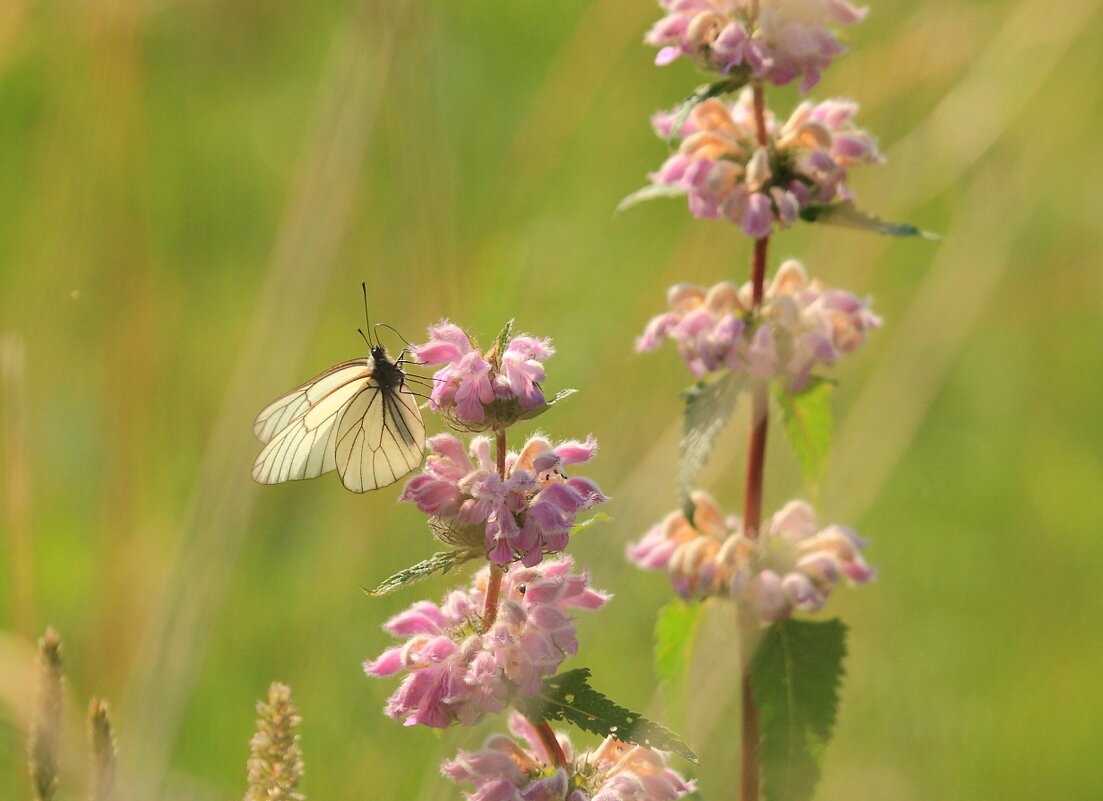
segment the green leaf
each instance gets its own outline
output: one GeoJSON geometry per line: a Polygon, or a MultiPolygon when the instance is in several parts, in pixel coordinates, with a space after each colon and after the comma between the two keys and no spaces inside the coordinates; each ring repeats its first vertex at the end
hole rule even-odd
{"type": "Polygon", "coordinates": [[[610,522],[613,518],[607,514],[599,512],[581,522],[575,524],[570,530],[570,537],[573,537],[596,523],[603,522],[610,522]]]}
{"type": "Polygon", "coordinates": [[[933,241],[940,241],[941,237],[908,224],[887,222],[876,216],[857,208],[851,200],[829,204],[808,206],[801,211],[800,216],[804,221],[823,223],[858,229],[880,234],[901,237],[918,237],[933,241]]]}
{"type": "Polygon", "coordinates": [[[680,197],[687,193],[687,188],[678,184],[652,184],[638,190],[625,197],[616,208],[616,213],[623,213],[639,203],[655,199],[680,197]]]}
{"type": "Polygon", "coordinates": [[[389,594],[402,586],[423,580],[435,573],[445,574],[455,567],[474,558],[479,554],[466,550],[454,550],[435,553],[431,557],[394,574],[382,582],[374,589],[363,588],[365,592],[374,597],[378,597],[389,594]]]}
{"type": "Polygon", "coordinates": [[[672,124],[670,133],[668,137],[668,145],[674,147],[681,131],[693,108],[705,101],[741,89],[748,81],[748,73],[744,71],[739,74],[722,79],[711,83],[698,86],[680,107],[679,112],[672,124]]]}
{"type": "Polygon", "coordinates": [[[716,437],[734,411],[739,394],[746,382],[745,375],[726,370],[719,378],[703,380],[682,393],[686,403],[683,415],[683,432],[680,455],[676,473],[679,496],[686,511],[686,518],[693,523],[693,505],[689,497],[698,473],[707,461],[716,437]]]}
{"type": "Polygon", "coordinates": [[[695,649],[696,639],[702,617],[703,606],[699,604],[689,604],[679,599],[669,603],[660,610],[656,622],[654,634],[655,644],[654,657],[655,667],[666,702],[667,713],[675,722],[684,718],[690,664],[695,649]]]}
{"type": "Polygon", "coordinates": [[[590,669],[580,668],[545,678],[542,690],[538,695],[519,699],[518,705],[524,715],[532,721],[565,720],[584,730],[605,737],[611,736],[621,741],[674,752],[692,762],[697,762],[697,755],[684,741],[667,728],[617,704],[589,686],[590,669]]]}
{"type": "Polygon", "coordinates": [[[836,720],[839,688],[843,674],[846,627],[838,619],[824,622],[807,622],[784,619],[773,624],[768,630],[752,661],[751,668],[752,691],[760,713],[762,774],[766,801],[809,801],[820,773],[819,762],[836,720]]]}
{"type": "Polygon", "coordinates": [[[550,409],[553,405],[577,392],[577,389],[569,388],[558,392],[551,398],[547,399],[545,403],[528,410],[522,409],[517,415],[515,419],[516,421],[532,419],[542,414],[550,409]]]}
{"type": "Polygon", "coordinates": [[[495,339],[495,344],[491,352],[496,355],[497,359],[500,361],[502,355],[505,351],[512,337],[514,319],[511,319],[506,322],[498,335],[495,339]]]}
{"type": "Polygon", "coordinates": [[[834,383],[814,377],[805,388],[797,393],[790,393],[784,386],[778,385],[774,396],[780,408],[782,424],[792,449],[800,464],[805,480],[815,488],[823,477],[826,460],[833,434],[832,398],[834,383]]]}

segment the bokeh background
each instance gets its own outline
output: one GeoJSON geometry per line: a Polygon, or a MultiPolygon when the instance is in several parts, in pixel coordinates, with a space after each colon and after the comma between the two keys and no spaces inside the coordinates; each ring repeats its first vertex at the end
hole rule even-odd
{"type": "MultiPolygon", "coordinates": [[[[691,219],[680,201],[650,203],[617,218],[612,210],[666,155],[646,120],[702,80],[684,61],[659,70],[640,38],[660,11],[647,0],[380,0],[376,2],[5,0],[0,6],[0,320],[3,468],[0,574],[0,798],[27,798],[22,739],[33,640],[51,623],[65,640],[73,732],[60,799],[84,796],[80,714],[92,694],[113,702],[127,786],[141,799],[240,798],[256,701],[273,678],[291,683],[302,713],[309,798],[458,799],[437,776],[437,760],[487,732],[405,730],[379,712],[394,683],[365,679],[359,664],[388,645],[380,622],[419,596],[439,597],[452,575],[376,600],[360,590],[435,549],[415,508],[396,505],[397,487],[354,497],[333,476],[269,488],[251,484],[252,417],[268,400],[325,367],[362,353],[360,281],[368,281],[374,314],[413,339],[444,315],[489,340],[506,319],[557,342],[546,388],[582,390],[539,423],[556,438],[596,434],[603,448],[586,471],[610,494],[612,522],[589,529],[571,548],[616,601],[580,622],[583,653],[567,666],[591,665],[597,685],[625,704],[664,716],[650,663],[650,625],[670,593],[664,578],[625,566],[623,546],[672,507],[679,390],[690,382],[673,352],[633,356],[633,337],[661,306],[668,283],[746,277],[749,243],[724,224],[691,219]]],[[[837,435],[825,484],[814,493],[824,520],[850,523],[869,537],[878,583],[836,593],[828,609],[853,626],[841,715],[820,799],[1098,799],[1103,791],[1103,590],[1103,356],[1100,113],[1103,28],[1098,0],[879,0],[814,95],[847,94],[863,103],[859,123],[878,135],[889,164],[852,176],[863,207],[945,234],[942,244],[889,240],[841,229],[802,226],[774,239],[771,261],[798,255],[826,282],[872,296],[886,326],[837,370],[837,435]]],[[[734,674],[720,647],[699,666],[684,732],[705,755],[704,788],[720,799],[735,770],[734,674]]],[[[737,420],[723,438],[705,482],[729,509],[739,509],[745,424],[737,420]]],[[[809,492],[777,435],[768,455],[767,508],[809,492]]],[[[770,104],[787,111],[795,95],[771,89],[770,104]]],[[[723,640],[728,622],[718,611],[712,636],[723,640]]]]}

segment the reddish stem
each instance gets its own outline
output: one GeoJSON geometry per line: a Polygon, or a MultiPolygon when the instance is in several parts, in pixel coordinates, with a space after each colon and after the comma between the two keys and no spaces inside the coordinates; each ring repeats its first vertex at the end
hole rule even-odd
{"type": "Polygon", "coordinates": [[[768,382],[759,381],[754,384],[752,395],[752,425],[748,453],[744,501],[743,528],[745,536],[751,539],[757,539],[761,524],[765,454],[768,426],[768,382]]]}
{"type": "Polygon", "coordinates": [[[753,90],[754,111],[757,133],[757,141],[760,146],[765,146],[769,143],[765,121],[765,112],[764,91],[761,83],[754,83],[753,90]]]}
{"type": "MultiPolygon", "coordinates": [[[[757,380],[752,388],[752,414],[744,499],[743,528],[745,536],[754,539],[758,537],[761,524],[765,457],[768,426],[768,380],[757,380]]],[[[742,673],[742,719],[740,793],[740,801],[758,801],[760,796],[760,734],[758,713],[753,696],[750,671],[750,656],[753,628],[748,624],[741,625],[742,673]]],[[[767,236],[756,239],[751,273],[752,287],[753,314],[756,318],[764,298],[768,241],[767,236]]],[[[765,120],[764,92],[761,84],[755,84],[753,89],[754,107],[758,144],[764,147],[769,144],[765,120]]]]}
{"type": "MultiPolygon", "coordinates": [[[[752,413],[745,486],[743,524],[744,534],[751,539],[757,538],[761,521],[765,452],[768,427],[768,382],[756,380],[752,393],[752,413]]],[[[753,310],[756,314],[763,301],[767,258],[768,236],[755,240],[754,257],[752,267],[752,284],[753,310]]]]}
{"type": "Polygon", "coordinates": [[[487,631],[495,622],[498,610],[500,591],[504,570],[499,564],[490,563],[490,574],[486,594],[483,615],[483,631],[487,631]]]}
{"type": "Polygon", "coordinates": [[[756,311],[764,299],[767,256],[769,237],[767,236],[755,240],[754,252],[752,266],[752,295],[753,306],[756,311]]]}
{"type": "MultiPolygon", "coordinates": [[[[501,583],[505,571],[501,565],[491,563],[489,580],[486,593],[483,615],[483,631],[488,630],[495,622],[498,610],[501,583]]],[[[505,479],[505,467],[507,443],[505,429],[495,429],[495,438],[497,470],[500,478],[505,479]]]]}
{"type": "Polygon", "coordinates": [[[565,754],[560,745],[555,735],[547,721],[542,721],[539,723],[532,723],[544,747],[552,761],[553,767],[567,767],[567,760],[565,754]]]}

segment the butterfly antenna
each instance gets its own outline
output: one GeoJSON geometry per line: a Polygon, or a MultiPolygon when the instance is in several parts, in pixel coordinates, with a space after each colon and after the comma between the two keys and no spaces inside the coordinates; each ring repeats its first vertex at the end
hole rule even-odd
{"type": "MultiPolygon", "coordinates": [[[[365,320],[365,327],[369,332],[372,331],[368,309],[368,304],[366,286],[366,282],[362,282],[362,291],[365,320]]],[[[374,346],[369,337],[362,331],[360,332],[370,348],[373,348],[374,346]]]]}
{"type": "Polygon", "coordinates": [[[375,324],[375,328],[384,327],[391,331],[403,341],[406,345],[408,350],[412,350],[414,346],[392,326],[383,322],[375,324]]]}
{"type": "Polygon", "coordinates": [[[358,327],[357,331],[365,341],[369,348],[369,351],[372,347],[372,344],[365,333],[363,329],[359,328],[358,327]]]}

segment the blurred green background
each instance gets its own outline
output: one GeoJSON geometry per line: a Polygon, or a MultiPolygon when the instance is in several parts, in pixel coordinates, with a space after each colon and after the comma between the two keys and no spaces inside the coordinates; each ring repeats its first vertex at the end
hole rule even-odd
{"type": "MultiPolygon", "coordinates": [[[[684,61],[660,70],[640,38],[660,11],[648,0],[388,0],[372,3],[175,0],[0,3],[0,334],[4,482],[0,574],[0,798],[27,798],[20,717],[27,715],[31,643],[49,623],[63,634],[73,715],[95,694],[113,702],[127,784],[163,800],[241,797],[255,702],[273,678],[292,684],[301,713],[309,798],[459,799],[436,775],[439,758],[482,741],[481,731],[403,729],[379,712],[395,683],[365,679],[359,664],[389,644],[379,624],[416,597],[440,597],[454,576],[373,600],[359,590],[435,549],[417,510],[395,502],[398,487],[354,497],[333,476],[271,488],[252,485],[252,417],[268,400],[323,368],[362,353],[360,281],[369,282],[374,314],[414,339],[444,315],[488,340],[507,318],[557,343],[546,388],[582,391],[539,422],[555,438],[597,435],[603,449],[586,470],[611,496],[612,522],[588,530],[571,549],[616,600],[580,622],[581,664],[620,702],[664,716],[650,663],[650,624],[671,591],[663,577],[629,569],[622,548],[675,504],[672,479],[680,389],[690,382],[672,351],[635,357],[632,339],[662,306],[668,283],[746,278],[749,244],[729,226],[691,219],[681,202],[654,202],[615,218],[612,210],[666,155],[646,120],[702,80],[684,61]]],[[[849,523],[869,537],[878,583],[836,593],[828,609],[853,627],[838,735],[827,752],[820,799],[1098,799],[1103,791],[1103,595],[1098,578],[1103,557],[1103,282],[1100,269],[1103,162],[1098,155],[1103,31],[1098,0],[878,1],[814,96],[849,95],[863,103],[858,122],[879,136],[889,164],[852,176],[863,207],[946,235],[939,245],[804,225],[773,240],[771,262],[797,255],[824,281],[873,296],[886,327],[836,370],[838,426],[828,481],[815,496],[824,521],[849,523]]],[[[731,663],[707,659],[683,730],[705,756],[704,786],[714,800],[734,774],[731,663]]],[[[743,421],[725,434],[707,481],[726,508],[740,507],[743,421]]],[[[784,443],[772,437],[767,468],[766,508],[807,492],[784,443]]],[[[83,745],[70,744],[61,799],[82,798],[83,745]]],[[[770,104],[787,112],[795,95],[771,89],[770,104]]]]}

